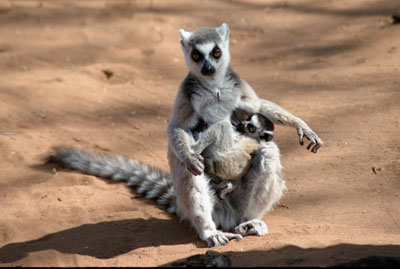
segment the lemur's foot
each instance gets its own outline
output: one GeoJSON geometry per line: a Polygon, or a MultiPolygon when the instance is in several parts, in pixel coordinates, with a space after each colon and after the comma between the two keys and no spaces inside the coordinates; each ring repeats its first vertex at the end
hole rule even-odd
{"type": "Polygon", "coordinates": [[[240,240],[243,238],[240,234],[228,233],[216,230],[207,230],[209,231],[204,231],[201,237],[201,239],[202,239],[207,242],[209,248],[210,247],[217,246],[226,244],[231,240],[233,239],[240,240]]]}
{"type": "Polygon", "coordinates": [[[257,219],[254,219],[240,224],[234,229],[236,233],[240,234],[243,236],[251,235],[255,235],[262,236],[269,232],[266,224],[261,220],[257,219]]]}

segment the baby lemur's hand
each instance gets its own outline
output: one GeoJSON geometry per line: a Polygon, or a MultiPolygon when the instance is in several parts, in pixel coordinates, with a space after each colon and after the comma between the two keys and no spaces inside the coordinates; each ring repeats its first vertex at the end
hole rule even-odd
{"type": "Polygon", "coordinates": [[[300,125],[302,126],[297,126],[297,133],[298,131],[300,145],[302,145],[304,144],[303,137],[306,137],[310,142],[311,143],[307,146],[307,150],[309,150],[311,147],[311,152],[316,153],[317,153],[318,149],[324,144],[323,142],[313,130],[306,125],[300,125]]]}
{"type": "Polygon", "coordinates": [[[190,171],[193,175],[197,176],[202,174],[204,170],[204,159],[200,154],[196,153],[189,153],[188,155],[185,163],[188,171],[190,171]]]}

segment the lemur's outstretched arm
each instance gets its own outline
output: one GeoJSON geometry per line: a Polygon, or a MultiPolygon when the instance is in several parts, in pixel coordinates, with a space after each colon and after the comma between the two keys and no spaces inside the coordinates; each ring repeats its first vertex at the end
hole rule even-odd
{"type": "Polygon", "coordinates": [[[313,130],[301,119],[293,115],[285,110],[274,103],[270,101],[263,99],[258,98],[253,89],[242,79],[241,88],[242,94],[240,103],[238,107],[250,113],[259,113],[269,119],[276,124],[285,125],[295,127],[299,136],[299,141],[301,145],[305,144],[303,140],[305,136],[310,142],[306,150],[311,149],[312,152],[317,153],[317,151],[323,144],[323,142],[313,130]]]}

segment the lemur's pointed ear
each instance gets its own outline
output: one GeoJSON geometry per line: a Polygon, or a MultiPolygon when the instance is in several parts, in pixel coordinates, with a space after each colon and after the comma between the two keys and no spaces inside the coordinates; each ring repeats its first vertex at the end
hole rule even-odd
{"type": "Polygon", "coordinates": [[[265,129],[269,130],[274,131],[275,127],[274,129],[274,123],[272,121],[265,117],[260,114],[259,113],[259,118],[262,119],[265,127],[265,129]]]}
{"type": "Polygon", "coordinates": [[[225,23],[223,23],[218,29],[217,27],[217,31],[221,37],[223,41],[227,40],[229,37],[230,30],[228,25],[225,23]]]}
{"type": "Polygon", "coordinates": [[[189,39],[192,34],[191,32],[187,32],[182,29],[180,29],[179,32],[181,38],[180,43],[181,41],[182,46],[186,47],[188,43],[189,39]]]}

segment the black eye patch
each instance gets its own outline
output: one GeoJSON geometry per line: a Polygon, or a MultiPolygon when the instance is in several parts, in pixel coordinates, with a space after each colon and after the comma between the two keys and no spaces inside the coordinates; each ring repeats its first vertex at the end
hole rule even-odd
{"type": "Polygon", "coordinates": [[[217,46],[216,46],[211,53],[211,54],[215,59],[219,59],[220,58],[222,53],[219,47],[217,46]]]}
{"type": "Polygon", "coordinates": [[[250,133],[255,133],[256,131],[256,127],[254,125],[250,124],[249,125],[248,123],[247,128],[250,133]]]}
{"type": "Polygon", "coordinates": [[[192,60],[196,62],[198,62],[203,59],[203,56],[201,52],[196,49],[193,49],[191,55],[192,60]]]}

